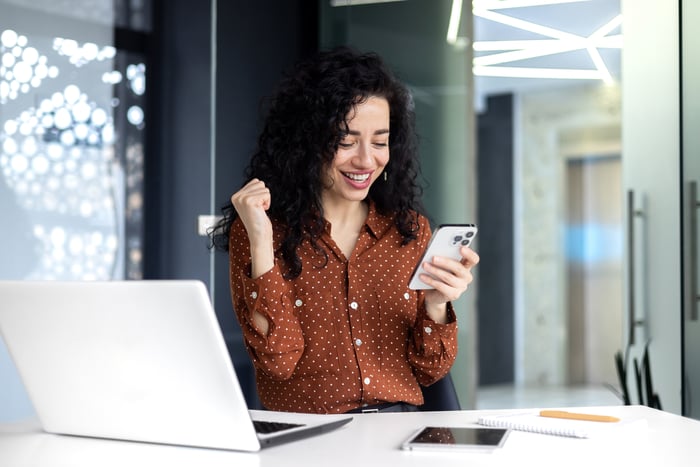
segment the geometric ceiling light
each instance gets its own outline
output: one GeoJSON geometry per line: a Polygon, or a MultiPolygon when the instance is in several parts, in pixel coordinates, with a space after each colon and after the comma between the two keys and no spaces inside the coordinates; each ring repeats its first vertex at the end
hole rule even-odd
{"type": "MultiPolygon", "coordinates": [[[[622,49],[622,34],[610,34],[622,24],[622,16],[618,14],[601,27],[586,36],[579,35],[500,13],[493,10],[521,8],[578,2],[586,0],[473,0],[473,15],[517,30],[543,36],[543,39],[518,40],[476,41],[472,44],[474,52],[491,52],[473,58],[473,74],[477,76],[524,78],[589,79],[612,83],[613,79],[604,61],[599,53],[599,49],[622,49]],[[586,51],[594,67],[588,69],[557,67],[540,67],[508,66],[520,61],[540,57],[555,59],[556,55],[581,50],[586,51]]],[[[459,25],[462,0],[453,0],[452,13],[447,38],[448,43],[458,46],[468,43],[468,39],[458,36],[453,25],[459,25]]]]}

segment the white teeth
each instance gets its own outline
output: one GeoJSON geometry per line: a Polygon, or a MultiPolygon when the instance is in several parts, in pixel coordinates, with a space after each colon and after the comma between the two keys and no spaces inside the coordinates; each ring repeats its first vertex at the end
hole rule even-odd
{"type": "Polygon", "coordinates": [[[345,173],[344,175],[354,181],[359,182],[363,182],[367,180],[370,176],[370,174],[355,174],[345,173]]]}

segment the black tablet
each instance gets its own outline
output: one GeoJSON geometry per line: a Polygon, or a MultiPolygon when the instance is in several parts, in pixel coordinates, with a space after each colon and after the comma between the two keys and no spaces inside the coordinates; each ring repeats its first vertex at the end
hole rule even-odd
{"type": "Polygon", "coordinates": [[[488,451],[502,447],[506,440],[509,433],[509,429],[485,427],[454,427],[424,426],[411,435],[401,446],[404,450],[452,450],[456,449],[488,451]]]}

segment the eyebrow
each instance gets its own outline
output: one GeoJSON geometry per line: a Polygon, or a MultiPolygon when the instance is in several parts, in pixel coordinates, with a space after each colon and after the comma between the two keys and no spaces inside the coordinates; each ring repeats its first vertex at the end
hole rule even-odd
{"type": "MultiPolygon", "coordinates": [[[[389,133],[389,129],[379,129],[374,132],[373,135],[378,135],[387,134],[389,133]]],[[[347,130],[346,134],[355,136],[359,136],[361,132],[353,130],[347,130]]]]}

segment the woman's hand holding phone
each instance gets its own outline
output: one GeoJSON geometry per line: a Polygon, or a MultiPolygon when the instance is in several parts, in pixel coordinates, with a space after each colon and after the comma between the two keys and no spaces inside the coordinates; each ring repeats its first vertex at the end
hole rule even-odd
{"type": "Polygon", "coordinates": [[[459,267],[453,264],[451,269],[449,260],[441,264],[443,258],[456,260],[463,266],[474,266],[478,261],[478,256],[469,247],[478,231],[477,227],[472,224],[462,224],[458,225],[441,225],[434,232],[427,248],[415,269],[409,284],[409,288],[414,290],[429,289],[435,289],[434,282],[429,280],[447,276],[440,274],[439,268],[450,272],[459,272],[459,267]],[[437,264],[433,262],[437,256],[437,264]]]}
{"type": "Polygon", "coordinates": [[[479,255],[472,250],[470,246],[478,230],[474,224],[464,224],[462,225],[441,225],[436,229],[424,254],[417,266],[408,287],[415,290],[425,290],[425,302],[429,315],[438,322],[444,321],[440,317],[446,317],[444,305],[449,301],[453,301],[460,297],[467,289],[473,278],[471,270],[479,261],[479,255]]]}

